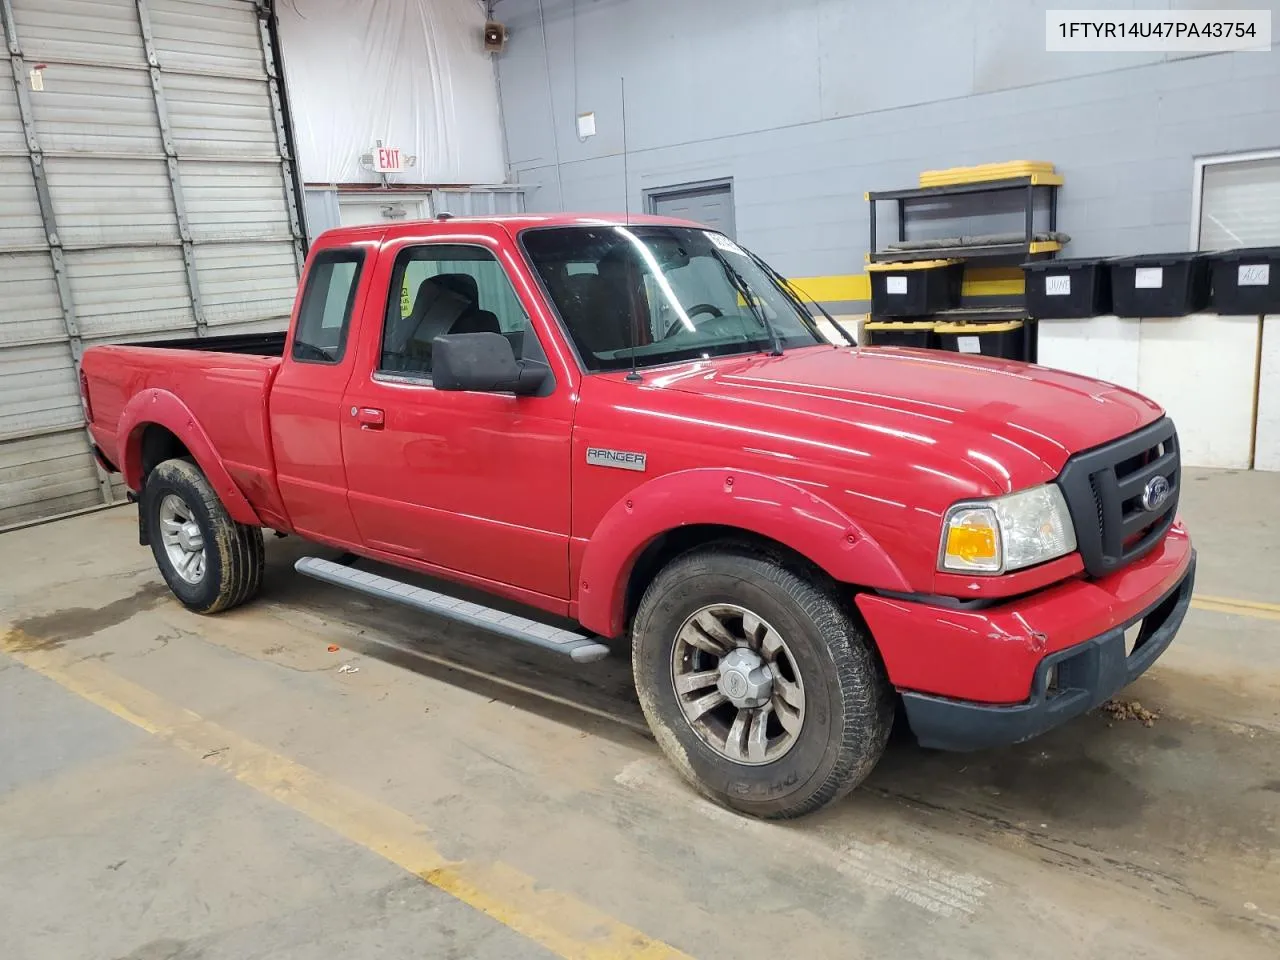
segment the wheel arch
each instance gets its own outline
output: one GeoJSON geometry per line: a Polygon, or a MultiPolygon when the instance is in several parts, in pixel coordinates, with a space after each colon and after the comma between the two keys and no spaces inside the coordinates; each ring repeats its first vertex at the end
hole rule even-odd
{"type": "Polygon", "coordinates": [[[795,484],[762,474],[718,468],[701,468],[662,476],[634,489],[604,515],[585,550],[577,579],[577,617],[583,625],[605,636],[621,636],[650,580],[673,558],[705,543],[728,539],[753,544],[817,568],[838,583],[895,590],[909,590],[908,582],[875,540],[857,523],[821,498],[795,484]]]}
{"type": "Polygon", "coordinates": [[[169,391],[153,388],[136,394],[126,406],[119,421],[119,434],[125,437],[122,469],[127,486],[131,491],[140,492],[150,471],[166,458],[189,456],[208,479],[231,518],[240,523],[261,526],[261,520],[233,479],[199,422],[181,399],[169,391]]]}

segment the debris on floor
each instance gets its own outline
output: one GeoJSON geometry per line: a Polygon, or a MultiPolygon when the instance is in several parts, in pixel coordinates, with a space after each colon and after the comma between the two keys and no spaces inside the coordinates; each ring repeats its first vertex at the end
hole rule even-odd
{"type": "Polygon", "coordinates": [[[327,648],[328,652],[332,653],[334,652],[338,652],[340,648],[338,644],[330,644],[327,648]]]}
{"type": "Polygon", "coordinates": [[[341,666],[338,671],[339,674],[352,674],[358,672],[359,668],[348,663],[341,666]]]}
{"type": "Polygon", "coordinates": [[[1150,728],[1159,717],[1160,713],[1144,708],[1138,700],[1122,700],[1112,699],[1102,704],[1102,708],[1113,720],[1127,720],[1132,719],[1140,721],[1144,726],[1150,728]]]}

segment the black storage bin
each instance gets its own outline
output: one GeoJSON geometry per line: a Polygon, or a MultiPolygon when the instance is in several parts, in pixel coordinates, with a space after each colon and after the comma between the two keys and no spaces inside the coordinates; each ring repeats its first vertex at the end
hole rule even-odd
{"type": "Polygon", "coordinates": [[[935,335],[933,321],[890,321],[884,322],[870,321],[865,323],[863,328],[867,335],[869,346],[896,346],[926,348],[937,348],[939,344],[935,335]]]}
{"type": "Polygon", "coordinates": [[[1113,314],[1129,318],[1182,316],[1202,310],[1208,306],[1210,290],[1209,260],[1204,254],[1187,252],[1116,258],[1109,261],[1113,314]]]}
{"type": "Polygon", "coordinates": [[[1080,319],[1109,314],[1112,310],[1110,273],[1104,260],[1093,258],[1032,261],[1021,264],[1025,282],[1025,302],[1028,314],[1034,318],[1057,319],[1080,319]]]}
{"type": "Polygon", "coordinates": [[[872,299],[872,315],[878,317],[921,317],[959,306],[963,272],[963,262],[950,260],[924,260],[901,263],[869,264],[868,269],[872,299]]]}
{"type": "Polygon", "coordinates": [[[1220,252],[1210,256],[1212,280],[1212,302],[1218,313],[1225,315],[1244,315],[1280,313],[1280,247],[1264,248],[1243,248],[1220,252]]]}
{"type": "Polygon", "coordinates": [[[1030,362],[1027,332],[1024,328],[1024,320],[1002,322],[937,324],[934,328],[941,348],[953,352],[1024,361],[1030,362]]]}

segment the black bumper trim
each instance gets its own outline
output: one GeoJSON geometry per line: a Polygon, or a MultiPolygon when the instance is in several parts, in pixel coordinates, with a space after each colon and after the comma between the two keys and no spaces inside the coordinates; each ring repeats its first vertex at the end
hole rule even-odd
{"type": "Polygon", "coordinates": [[[1094,638],[1046,656],[1036,667],[1029,701],[1004,707],[910,692],[902,693],[908,721],[921,746],[942,750],[967,751],[1025,741],[1100,705],[1145,672],[1172,642],[1189,608],[1195,579],[1196,559],[1194,551],[1188,568],[1177,585],[1140,614],[1094,638]],[[1124,632],[1138,621],[1145,621],[1133,652],[1126,658],[1124,632]],[[1051,693],[1048,689],[1049,671],[1058,666],[1057,688],[1051,693]]]}

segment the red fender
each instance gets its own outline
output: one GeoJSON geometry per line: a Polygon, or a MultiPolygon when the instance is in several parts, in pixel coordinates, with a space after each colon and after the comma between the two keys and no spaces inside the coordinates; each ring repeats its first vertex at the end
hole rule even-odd
{"type": "Polygon", "coordinates": [[[605,636],[617,636],[624,630],[625,587],[638,556],[657,536],[690,524],[715,524],[755,533],[783,544],[817,564],[838,581],[889,590],[910,591],[909,584],[881,547],[845,514],[800,486],[766,475],[723,468],[702,468],[668,474],[654,479],[633,490],[605,514],[592,535],[584,553],[578,580],[578,619],[585,627],[605,636]]]}
{"type": "Polygon", "coordinates": [[[137,393],[124,408],[117,425],[117,436],[125,437],[122,468],[127,487],[140,492],[142,483],[142,435],[149,424],[161,425],[170,431],[185,445],[212,486],[232,519],[245,524],[261,526],[262,522],[256,512],[232,478],[202,427],[183,401],[171,392],[157,388],[150,388],[137,393]]]}

